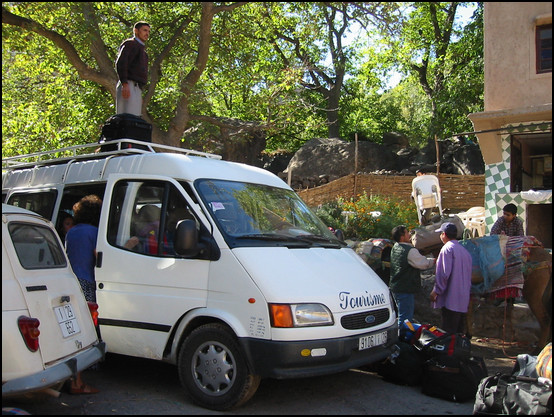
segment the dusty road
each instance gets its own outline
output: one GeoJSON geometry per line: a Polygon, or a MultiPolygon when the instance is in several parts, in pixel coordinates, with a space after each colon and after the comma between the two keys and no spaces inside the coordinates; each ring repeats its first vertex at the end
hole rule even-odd
{"type": "MultiPolygon", "coordinates": [[[[152,415],[161,414],[257,415],[261,414],[290,415],[350,415],[355,414],[382,415],[386,414],[403,415],[425,414],[432,415],[467,415],[472,413],[473,403],[454,403],[422,395],[419,387],[401,386],[386,382],[375,373],[361,370],[353,370],[332,376],[292,380],[263,380],[255,396],[243,407],[227,412],[217,412],[204,409],[194,405],[183,392],[174,366],[153,361],[109,354],[98,370],[89,370],[84,373],[84,380],[101,390],[99,394],[79,396],[63,393],[57,398],[42,395],[16,401],[3,401],[3,407],[12,406],[21,408],[33,414],[54,415],[82,415],[95,414],[110,415],[125,414],[129,415],[140,414],[152,415]]],[[[473,353],[484,357],[490,372],[510,371],[514,361],[509,357],[525,352],[525,348],[512,347],[504,349],[497,345],[484,343],[474,343],[473,353]]]]}

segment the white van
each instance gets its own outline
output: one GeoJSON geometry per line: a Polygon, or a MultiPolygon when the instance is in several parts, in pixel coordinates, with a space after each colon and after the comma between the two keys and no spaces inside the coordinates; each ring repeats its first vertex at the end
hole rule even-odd
{"type": "Polygon", "coordinates": [[[123,143],[145,143],[127,139],[116,141],[119,150],[86,154],[91,144],[54,151],[56,155],[72,154],[51,160],[44,153],[3,160],[2,192],[8,204],[31,208],[56,221],[60,212],[68,209],[85,194],[96,194],[103,199],[97,247],[96,283],[101,336],[110,352],[176,363],[181,381],[194,402],[206,408],[224,410],[241,405],[255,393],[261,378],[296,378],[336,373],[378,361],[389,356],[398,334],[396,307],[388,287],[358,255],[335,237],[288,185],[272,173],[252,166],[222,161],[219,156],[160,145],[148,145],[148,150],[121,149],[123,143]],[[39,162],[23,162],[34,158],[39,162]]]}
{"type": "Polygon", "coordinates": [[[58,236],[51,222],[36,214],[20,208],[2,204],[2,398],[41,391],[51,392],[65,381],[104,358],[104,342],[99,342],[91,314],[97,314],[97,304],[87,305],[80,285],[72,271],[58,236]]]}

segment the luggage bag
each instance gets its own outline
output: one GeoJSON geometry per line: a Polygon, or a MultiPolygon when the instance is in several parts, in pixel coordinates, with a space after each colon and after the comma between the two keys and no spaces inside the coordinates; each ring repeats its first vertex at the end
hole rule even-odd
{"type": "Polygon", "coordinates": [[[424,365],[422,384],[422,394],[457,402],[464,402],[470,400],[474,400],[479,384],[482,379],[487,377],[487,370],[484,360],[480,357],[472,356],[466,359],[461,359],[445,355],[438,355],[426,361],[424,365]]]}
{"type": "MultiPolygon", "coordinates": [[[[102,144],[101,149],[102,152],[117,150],[117,144],[105,144],[107,142],[119,139],[133,139],[148,142],[152,142],[152,125],[140,117],[132,114],[123,113],[112,116],[106,121],[102,128],[101,138],[98,143],[102,144]]],[[[136,148],[148,150],[148,147],[132,143],[122,143],[120,148],[136,148]]]]}
{"type": "Polygon", "coordinates": [[[465,360],[469,359],[471,352],[471,343],[469,338],[463,334],[459,333],[446,333],[439,336],[424,328],[415,342],[415,347],[422,351],[427,358],[428,359],[440,355],[448,356],[457,360],[465,360]]]}
{"type": "Polygon", "coordinates": [[[552,415],[552,382],[547,378],[542,377],[536,378],[497,373],[481,380],[475,398],[473,415],[492,415],[496,414],[503,415],[552,415]]]}
{"type": "Polygon", "coordinates": [[[405,342],[399,341],[395,344],[399,349],[378,365],[377,372],[385,381],[394,383],[400,385],[407,385],[411,386],[420,384],[423,372],[424,357],[421,352],[417,350],[414,346],[405,342]]]}

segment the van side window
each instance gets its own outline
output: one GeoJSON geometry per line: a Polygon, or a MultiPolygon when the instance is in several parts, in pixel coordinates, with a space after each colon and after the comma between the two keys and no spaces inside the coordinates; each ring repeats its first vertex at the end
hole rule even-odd
{"type": "Polygon", "coordinates": [[[51,189],[38,192],[31,192],[15,193],[9,196],[8,204],[12,205],[32,211],[50,220],[53,218],[53,211],[58,192],[54,189],[51,189]]]}
{"type": "Polygon", "coordinates": [[[106,186],[106,183],[94,183],[92,184],[88,184],[68,185],[64,186],[63,192],[56,219],[56,225],[58,229],[61,228],[61,221],[64,219],[60,216],[66,217],[62,214],[65,212],[73,215],[73,205],[78,202],[81,198],[92,194],[96,195],[103,200],[106,186]]]}
{"type": "Polygon", "coordinates": [[[108,243],[121,248],[148,255],[161,256],[175,256],[174,239],[177,222],[184,219],[195,219],[182,194],[170,183],[160,181],[120,181],[115,185],[110,208],[110,214],[108,222],[108,243]]]}
{"type": "Polygon", "coordinates": [[[8,227],[13,244],[19,260],[23,268],[28,269],[34,269],[57,268],[66,266],[66,259],[62,248],[59,243],[57,238],[51,229],[42,226],[12,222],[8,227]]]}

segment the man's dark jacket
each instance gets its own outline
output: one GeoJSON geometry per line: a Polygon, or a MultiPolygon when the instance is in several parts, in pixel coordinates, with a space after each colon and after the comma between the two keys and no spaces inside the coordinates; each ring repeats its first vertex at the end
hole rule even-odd
{"type": "Polygon", "coordinates": [[[125,83],[130,80],[133,81],[138,82],[141,88],[147,83],[148,57],[145,50],[145,46],[139,42],[135,38],[131,38],[124,41],[119,48],[119,54],[116,60],[116,69],[121,83],[125,83]]]}

